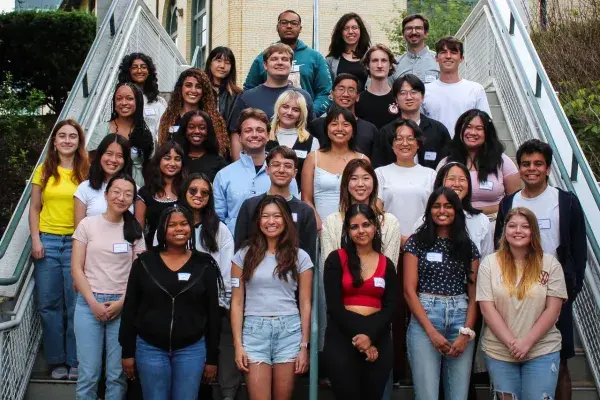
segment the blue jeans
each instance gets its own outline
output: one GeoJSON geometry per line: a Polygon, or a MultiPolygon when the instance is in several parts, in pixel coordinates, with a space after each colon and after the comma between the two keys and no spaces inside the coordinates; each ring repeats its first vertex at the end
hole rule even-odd
{"type": "MultiPolygon", "coordinates": [[[[416,400],[427,400],[438,399],[440,376],[440,370],[443,378],[444,396],[445,400],[467,400],[468,394],[470,377],[474,348],[474,342],[470,341],[462,355],[456,358],[451,356],[441,354],[433,345],[429,337],[413,315],[407,331],[407,351],[412,373],[416,400]]],[[[449,297],[445,297],[419,294],[419,298],[430,321],[439,333],[452,343],[459,337],[458,329],[465,326],[468,303],[467,294],[449,297]]]]}
{"type": "Polygon", "coordinates": [[[485,359],[493,387],[495,393],[508,393],[513,394],[516,400],[539,399],[554,399],[557,383],[560,360],[560,352],[556,352],[541,356],[522,362],[509,362],[497,360],[485,355],[485,359]]]}
{"type": "MultiPolygon", "coordinates": [[[[79,362],[79,374],[76,391],[76,400],[96,400],[98,383],[101,375],[103,349],[106,345],[106,399],[121,400],[125,398],[127,387],[125,376],[122,370],[121,357],[121,347],[118,340],[120,317],[108,322],[97,321],[84,297],[78,294],[75,309],[74,324],[75,334],[77,341],[77,354],[79,362]]],[[[94,293],[94,297],[101,304],[110,301],[118,301],[122,295],[114,294],[100,294],[94,293]]]]}
{"type": "Polygon", "coordinates": [[[197,399],[206,360],[206,344],[204,338],[193,344],[181,349],[169,352],[151,345],[137,336],[135,359],[141,383],[144,400],[188,400],[197,399]]]}
{"type": "Polygon", "coordinates": [[[34,261],[34,276],[36,288],[36,295],[37,303],[42,322],[44,356],[47,363],[52,365],[65,364],[76,368],[77,364],[76,343],[73,326],[75,303],[75,293],[72,285],[71,266],[71,260],[72,240],[70,235],[56,235],[40,233],[41,241],[44,248],[44,258],[34,261]]]}

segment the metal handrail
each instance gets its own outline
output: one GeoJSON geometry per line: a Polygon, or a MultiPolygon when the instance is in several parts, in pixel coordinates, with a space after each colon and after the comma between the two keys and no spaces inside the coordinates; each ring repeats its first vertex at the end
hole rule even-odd
{"type": "Polygon", "coordinates": [[[319,280],[320,274],[318,270],[321,266],[320,265],[321,254],[319,237],[317,236],[315,240],[316,242],[316,254],[314,258],[315,262],[313,270],[312,297],[311,320],[311,335],[310,358],[309,381],[309,400],[318,400],[318,373],[319,335],[319,291],[319,280]]]}
{"type": "Polygon", "coordinates": [[[8,321],[0,323],[0,332],[10,329],[14,328],[20,324],[22,320],[28,304],[31,300],[33,294],[35,283],[32,278],[29,282],[20,304],[21,306],[19,307],[15,317],[8,321]]]}

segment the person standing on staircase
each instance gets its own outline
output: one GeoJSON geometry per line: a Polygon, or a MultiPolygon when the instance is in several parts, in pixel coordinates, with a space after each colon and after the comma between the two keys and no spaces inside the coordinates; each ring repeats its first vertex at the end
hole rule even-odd
{"type": "Polygon", "coordinates": [[[435,52],[431,51],[425,43],[429,32],[429,21],[422,14],[412,14],[404,18],[402,22],[402,28],[403,36],[406,42],[406,47],[407,51],[396,59],[397,64],[395,72],[393,76],[394,80],[409,74],[414,74],[422,81],[426,83],[432,82],[439,77],[440,69],[435,57],[435,52]]]}
{"type": "Polygon", "coordinates": [[[479,109],[491,115],[490,109],[484,88],[479,83],[461,78],[459,74],[459,66],[464,60],[464,47],[461,41],[452,37],[443,37],[436,44],[436,59],[439,64],[440,70],[439,78],[426,85],[426,92],[422,107],[423,113],[428,117],[439,121],[445,125],[452,138],[455,133],[455,125],[459,116],[469,109],[479,109]]]}
{"type": "Polygon", "coordinates": [[[51,378],[77,380],[78,369],[76,343],[73,325],[75,305],[75,295],[71,273],[72,235],[74,231],[74,204],[73,197],[78,185],[87,178],[89,167],[87,153],[85,149],[85,135],[80,125],[73,120],[65,120],[57,123],[51,134],[48,152],[42,165],[36,168],[33,176],[29,212],[29,226],[32,244],[31,253],[35,267],[33,272],[36,286],[36,299],[42,322],[42,339],[45,362],[51,366],[51,378]]]}
{"type": "Polygon", "coordinates": [[[562,347],[560,355],[560,366],[556,398],[558,400],[570,400],[572,395],[570,374],[566,360],[575,356],[573,309],[573,304],[583,285],[587,260],[587,247],[585,219],[581,204],[575,194],[548,185],[548,179],[551,169],[553,152],[549,144],[533,139],[521,144],[516,155],[520,175],[525,187],[520,191],[504,198],[500,204],[495,232],[496,244],[502,235],[507,214],[513,207],[525,207],[531,210],[537,218],[540,230],[543,251],[556,257],[561,264],[565,275],[568,300],[564,302],[556,325],[562,336],[562,347]]]}

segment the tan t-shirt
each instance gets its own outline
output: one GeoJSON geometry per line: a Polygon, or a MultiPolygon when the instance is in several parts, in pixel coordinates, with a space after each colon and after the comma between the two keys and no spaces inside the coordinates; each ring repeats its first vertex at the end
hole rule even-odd
{"type": "MultiPolygon", "coordinates": [[[[502,282],[500,267],[495,252],[484,259],[479,268],[477,282],[476,301],[492,301],[509,329],[516,338],[523,337],[529,332],[545,309],[547,296],[568,299],[563,270],[557,259],[551,255],[543,254],[543,267],[538,284],[534,286],[523,300],[518,300],[516,296],[509,297],[508,291],[502,282]]],[[[487,325],[482,337],[482,350],[490,357],[498,360],[510,362],[518,362],[511,355],[509,349],[494,335],[487,325]]],[[[552,326],[548,333],[543,337],[531,348],[526,359],[531,359],[561,350],[562,336],[556,327],[552,326]]]]}
{"type": "Polygon", "coordinates": [[[72,236],[73,239],[86,244],[86,252],[84,268],[84,273],[93,292],[105,294],[125,294],[127,283],[132,264],[138,254],[146,250],[144,238],[135,241],[132,247],[123,237],[123,223],[114,223],[106,220],[103,214],[83,218],[72,236]]]}

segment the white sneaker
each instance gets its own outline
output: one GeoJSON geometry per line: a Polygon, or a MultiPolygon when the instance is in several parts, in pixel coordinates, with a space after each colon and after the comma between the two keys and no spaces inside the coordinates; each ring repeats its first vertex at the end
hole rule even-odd
{"type": "Polygon", "coordinates": [[[58,366],[54,368],[53,367],[51,374],[51,378],[57,380],[62,380],[67,378],[69,374],[69,373],[66,366],[58,366]]]}
{"type": "Polygon", "coordinates": [[[71,367],[69,371],[68,378],[68,380],[77,381],[78,379],[78,368],[76,367],[71,367]]]}

